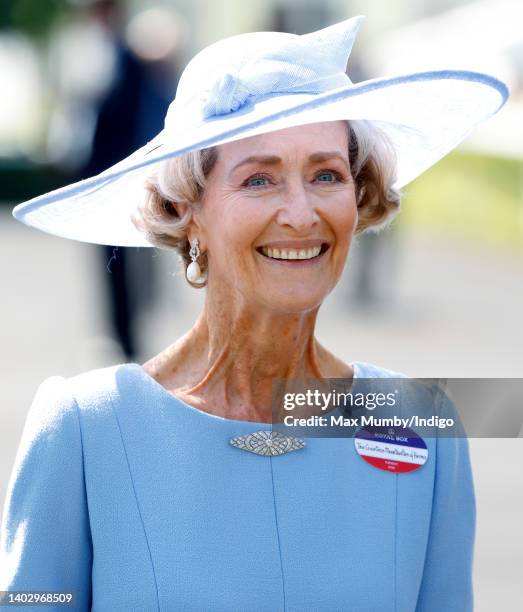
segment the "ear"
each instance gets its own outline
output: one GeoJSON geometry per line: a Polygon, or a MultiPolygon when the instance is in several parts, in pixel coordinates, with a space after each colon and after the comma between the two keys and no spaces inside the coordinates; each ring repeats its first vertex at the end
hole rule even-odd
{"type": "MultiPolygon", "coordinates": [[[[186,228],[187,237],[189,242],[198,237],[200,249],[202,253],[206,251],[206,235],[204,227],[197,209],[193,209],[191,220],[186,228]]],[[[189,205],[186,203],[173,203],[174,207],[181,218],[187,211],[189,205]]]]}
{"type": "Polygon", "coordinates": [[[357,208],[360,208],[364,203],[364,197],[366,194],[366,185],[362,185],[359,191],[357,198],[357,208]]]}
{"type": "Polygon", "coordinates": [[[186,213],[188,208],[188,204],[184,203],[172,202],[171,205],[175,210],[178,216],[178,217],[182,218],[185,214],[186,213]]]}

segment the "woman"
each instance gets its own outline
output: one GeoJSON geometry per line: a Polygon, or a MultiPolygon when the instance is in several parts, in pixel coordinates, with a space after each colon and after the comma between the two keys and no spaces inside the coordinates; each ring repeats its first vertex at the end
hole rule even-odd
{"type": "Polygon", "coordinates": [[[466,611],[472,609],[471,573],[475,516],[474,493],[466,438],[426,438],[426,463],[410,473],[390,473],[361,460],[350,437],[312,437],[308,439],[272,434],[272,383],[275,379],[342,378],[353,388],[364,378],[405,378],[399,373],[362,362],[344,363],[314,339],[317,310],[341,277],[354,233],[387,224],[399,209],[399,188],[455,146],[477,122],[495,112],[507,95],[501,84],[490,77],[469,73],[427,73],[353,86],[344,71],[360,17],[302,37],[275,33],[255,33],[223,40],[199,53],[186,68],[161,135],[130,158],[99,176],[20,205],[13,214],[20,220],[60,236],[110,244],[144,244],[179,249],[190,285],[206,287],[205,305],[191,330],[145,364],[126,363],[69,377],[53,376],[42,383],[31,406],[9,487],[2,528],[0,589],[73,593],[77,610],[312,611],[466,611]]]}

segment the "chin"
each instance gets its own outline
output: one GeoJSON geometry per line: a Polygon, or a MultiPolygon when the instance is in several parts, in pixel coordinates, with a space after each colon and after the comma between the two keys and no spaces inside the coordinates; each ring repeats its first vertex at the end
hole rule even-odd
{"type": "Polygon", "coordinates": [[[284,293],[280,293],[276,290],[269,291],[261,298],[267,308],[280,314],[298,314],[305,313],[318,308],[324,300],[327,294],[322,292],[312,294],[309,292],[303,294],[289,293],[287,289],[284,293]]]}

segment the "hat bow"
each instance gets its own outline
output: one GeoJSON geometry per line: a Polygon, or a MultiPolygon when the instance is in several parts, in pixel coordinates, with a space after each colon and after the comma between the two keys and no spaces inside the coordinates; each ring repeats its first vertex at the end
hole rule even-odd
{"type": "Polygon", "coordinates": [[[351,81],[346,73],[347,63],[357,31],[363,18],[359,16],[316,32],[303,35],[275,32],[263,32],[240,35],[226,41],[212,45],[195,57],[182,75],[176,97],[168,111],[165,123],[166,129],[185,126],[232,113],[240,109],[248,103],[265,96],[290,93],[318,94],[336,88],[346,87],[351,81]]]}
{"type": "Polygon", "coordinates": [[[267,95],[279,93],[300,93],[315,94],[339,87],[343,87],[351,82],[346,73],[338,67],[326,64],[322,65],[312,65],[302,61],[298,64],[278,58],[264,58],[244,65],[237,73],[228,71],[215,81],[204,94],[202,108],[202,119],[208,119],[214,116],[223,115],[237,111],[251,98],[253,99],[267,95]]]}

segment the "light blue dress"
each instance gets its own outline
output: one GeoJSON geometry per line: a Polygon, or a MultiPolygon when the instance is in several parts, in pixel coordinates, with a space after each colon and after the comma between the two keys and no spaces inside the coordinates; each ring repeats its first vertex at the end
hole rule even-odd
{"type": "MultiPolygon", "coordinates": [[[[68,378],[53,376],[41,383],[30,409],[8,488],[0,536],[0,590],[74,592],[76,610],[115,612],[464,612],[472,611],[472,560],[475,524],[475,502],[467,438],[427,438],[428,461],[411,473],[390,473],[369,465],[356,452],[351,438],[307,438],[305,448],[278,456],[261,456],[231,446],[229,438],[272,427],[268,424],[224,419],[201,411],[177,399],[134,363],[93,370],[68,378]]],[[[355,362],[355,378],[403,376],[370,364],[355,362]]],[[[64,610],[68,607],[47,605],[37,610],[64,610]]]]}

